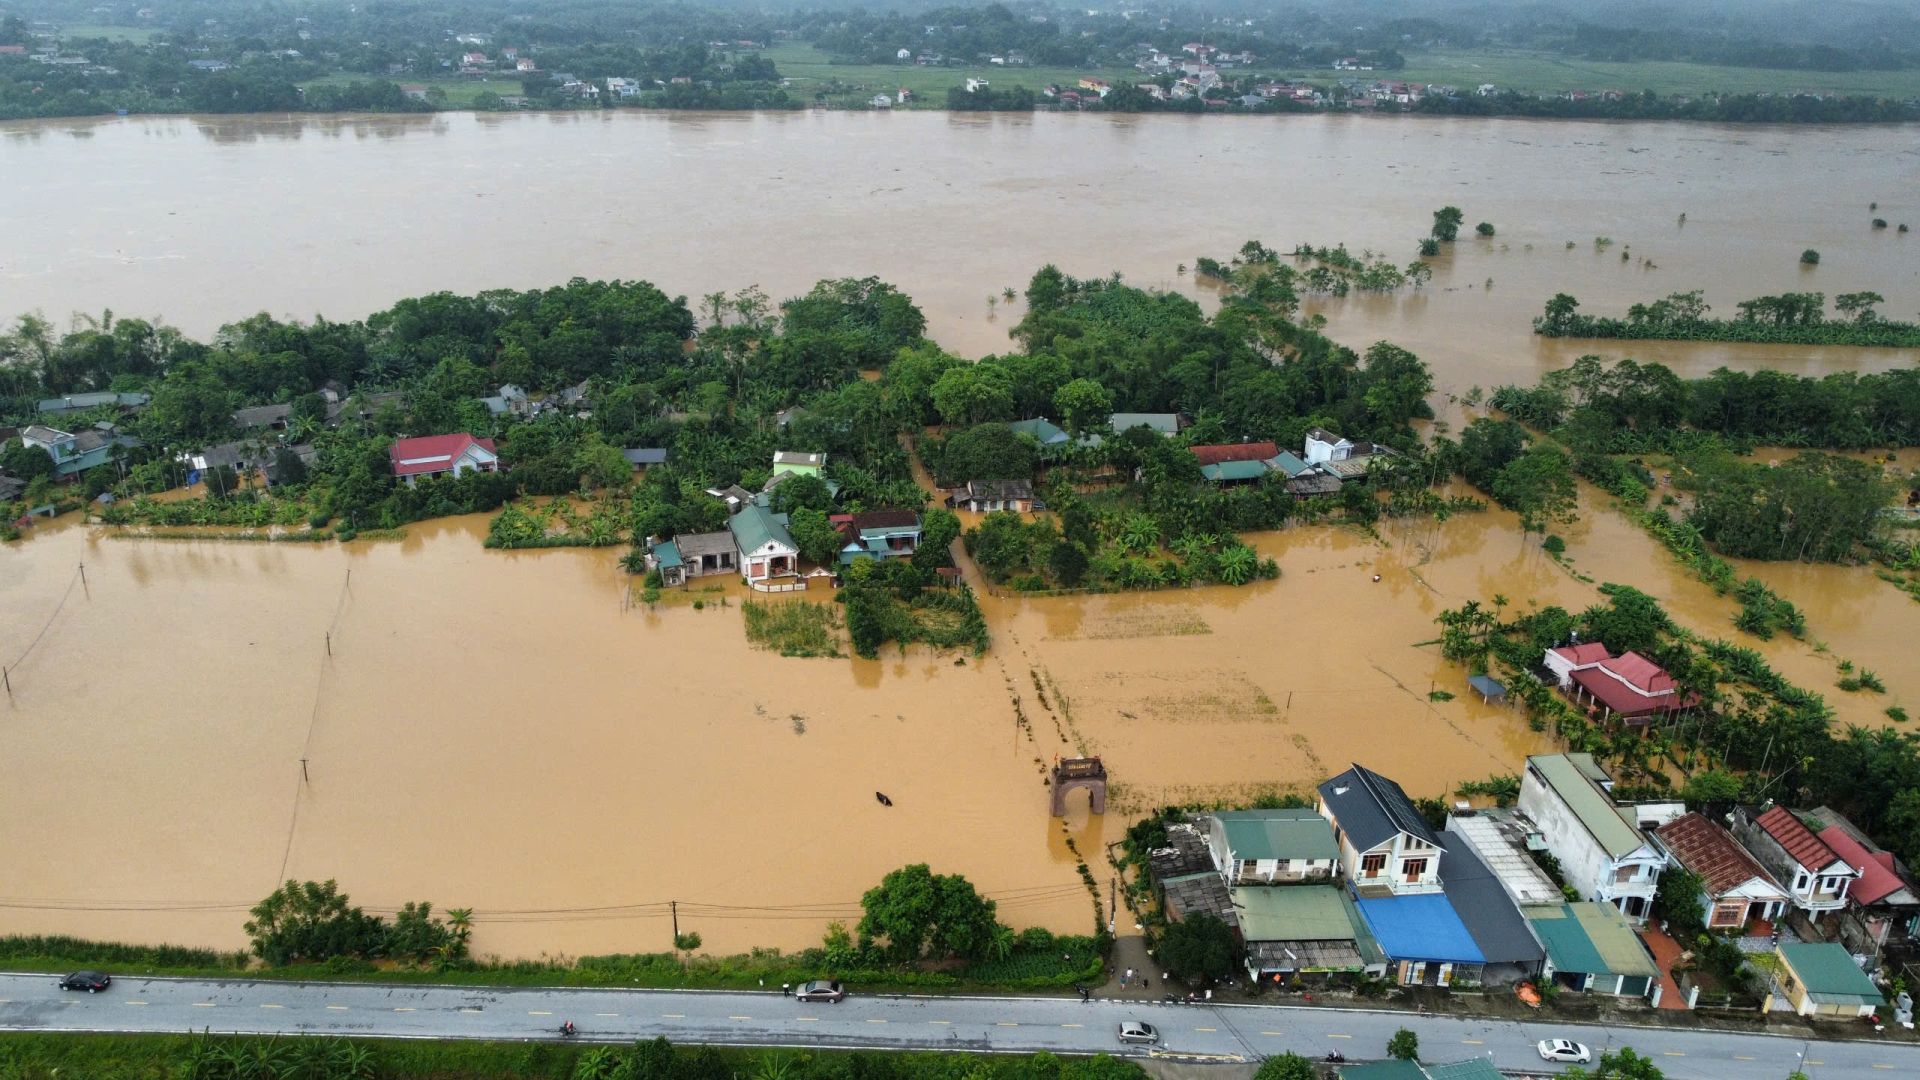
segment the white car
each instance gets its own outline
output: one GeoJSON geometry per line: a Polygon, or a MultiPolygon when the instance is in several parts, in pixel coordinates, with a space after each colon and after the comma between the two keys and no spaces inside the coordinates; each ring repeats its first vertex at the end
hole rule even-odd
{"type": "Polygon", "coordinates": [[[1541,1040],[1537,1045],[1537,1051],[1543,1060],[1553,1062],[1584,1064],[1591,1062],[1591,1053],[1588,1047],[1580,1043],[1564,1039],[1541,1040]]]}
{"type": "Polygon", "coordinates": [[[1138,1021],[1126,1021],[1118,1025],[1118,1037],[1120,1041],[1127,1043],[1152,1044],[1157,1042],[1159,1037],[1156,1029],[1150,1024],[1138,1021]]]}

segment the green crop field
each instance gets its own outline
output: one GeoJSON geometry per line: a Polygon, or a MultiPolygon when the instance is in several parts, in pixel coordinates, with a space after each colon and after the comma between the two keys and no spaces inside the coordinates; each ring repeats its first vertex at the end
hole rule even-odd
{"type": "MultiPolygon", "coordinates": [[[[1491,51],[1446,51],[1410,54],[1402,71],[1361,73],[1365,77],[1450,85],[1465,89],[1487,83],[1524,92],[1554,92],[1578,89],[1631,91],[1652,90],[1663,95],[1694,95],[1710,92],[1821,92],[1906,98],[1920,95],[1920,71],[1814,72],[1649,61],[1623,63],[1579,61],[1536,53],[1491,51]]],[[[1329,82],[1336,73],[1322,69],[1285,72],[1288,76],[1314,82],[1329,82]]]]}
{"type": "Polygon", "coordinates": [[[1138,72],[1123,68],[1088,70],[1040,66],[1006,67],[980,63],[957,67],[930,67],[878,64],[840,64],[807,43],[786,43],[768,49],[763,54],[775,64],[782,76],[792,81],[789,91],[799,97],[810,98],[835,79],[846,89],[835,97],[866,98],[881,92],[893,93],[903,87],[911,91],[919,106],[944,106],[948,89],[963,85],[968,77],[985,78],[995,88],[1025,87],[1037,92],[1051,83],[1073,89],[1082,77],[1094,76],[1116,83],[1140,76],[1138,72]]]}
{"type": "Polygon", "coordinates": [[[159,32],[154,29],[92,24],[75,24],[60,27],[59,34],[63,40],[71,40],[101,38],[118,41],[126,41],[145,44],[159,32]]]}

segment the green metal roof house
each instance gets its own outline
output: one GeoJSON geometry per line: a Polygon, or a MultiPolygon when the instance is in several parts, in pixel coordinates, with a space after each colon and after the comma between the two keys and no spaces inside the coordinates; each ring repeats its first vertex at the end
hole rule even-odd
{"type": "Polygon", "coordinates": [[[1246,948],[1245,962],[1251,978],[1258,979],[1299,972],[1383,970],[1387,958],[1345,889],[1330,884],[1286,887],[1253,886],[1235,887],[1230,892],[1232,908],[1246,948]]]}
{"type": "Polygon", "coordinates": [[[1648,997],[1659,987],[1659,968],[1625,917],[1615,906],[1591,900],[1576,904],[1538,905],[1521,909],[1534,933],[1547,951],[1546,974],[1574,990],[1626,997],[1648,997]]]}
{"type": "Polygon", "coordinates": [[[1831,942],[1783,943],[1776,946],[1775,955],[1781,966],[1773,992],[1784,994],[1797,1015],[1830,1018],[1852,1018],[1870,1015],[1885,1004],[1885,996],[1861,970],[1845,947],[1831,942]]]}
{"type": "Polygon", "coordinates": [[[1302,808],[1283,809],[1216,812],[1208,817],[1207,843],[1215,864],[1230,884],[1272,884],[1331,879],[1340,854],[1330,823],[1314,810],[1302,808]]]}

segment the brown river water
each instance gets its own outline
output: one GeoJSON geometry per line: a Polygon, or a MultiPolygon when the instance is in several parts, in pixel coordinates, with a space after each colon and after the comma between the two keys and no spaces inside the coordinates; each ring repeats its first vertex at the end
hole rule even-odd
{"type": "MultiPolygon", "coordinates": [[[[980,661],[915,651],[871,661],[785,659],[746,646],[735,589],[651,610],[631,604],[613,552],[485,552],[481,517],[414,525],[404,541],[321,546],[128,540],[69,523],[0,549],[0,653],[14,686],[0,713],[0,930],[238,946],[245,909],[285,877],[331,877],[376,909],[419,898],[478,908],[477,950],[513,956],[669,948],[668,900],[712,951],[809,944],[887,870],[913,860],[969,875],[1015,925],[1091,926],[1075,850],[1107,881],[1101,850],[1137,811],[1167,801],[1304,788],[1357,758],[1426,795],[1501,770],[1549,744],[1511,711],[1481,705],[1428,642],[1438,610],[1478,597],[1581,608],[1598,597],[1497,512],[1383,525],[1381,542],[1337,527],[1300,528],[1252,538],[1285,574],[1248,588],[1037,600],[983,598],[996,646],[980,661]],[[1116,780],[1109,814],[1049,820],[1040,770],[1054,754],[1102,753],[1116,780]]],[[[1443,392],[1530,378],[1590,348],[1526,332],[1546,296],[1565,289],[1598,310],[1697,286],[1716,304],[1787,289],[1880,290],[1889,315],[1911,315],[1920,296],[1912,239],[1867,229],[1868,212],[1920,221],[1920,150],[1903,129],[1792,129],[1446,121],[828,114],[696,116],[626,114],[301,120],[166,118],[0,125],[0,312],[157,314],[197,335],[253,310],[350,318],[417,292],[547,284],[573,275],[643,277],[687,295],[757,283],[778,298],[824,276],[877,274],[917,297],[941,343],[969,355],[1001,350],[1019,309],[990,312],[984,298],[1043,263],[1201,294],[1174,266],[1247,240],[1339,242],[1407,255],[1435,205],[1451,201],[1501,234],[1457,243],[1425,293],[1322,304],[1335,336],[1359,347],[1385,336],[1427,357],[1443,392]],[[1794,261],[1810,245],[1824,256],[1811,273],[1794,261]]],[[[1788,677],[1828,694],[1845,722],[1880,723],[1886,703],[1920,704],[1920,605],[1854,568],[1747,566],[1804,608],[1828,655],[1785,639],[1757,646],[1788,677]],[[1834,690],[1837,657],[1880,672],[1886,697],[1834,690]]],[[[1642,533],[1589,498],[1566,537],[1578,571],[1649,590],[1694,628],[1731,637],[1732,604],[1689,578],[1642,533]]],[[[1631,354],[1699,373],[1723,364],[1818,373],[1911,363],[1910,352],[1633,344],[1631,354]]]]}

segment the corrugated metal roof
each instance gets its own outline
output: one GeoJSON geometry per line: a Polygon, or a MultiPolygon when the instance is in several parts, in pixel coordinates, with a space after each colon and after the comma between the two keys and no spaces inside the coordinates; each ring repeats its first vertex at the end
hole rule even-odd
{"type": "Polygon", "coordinates": [[[1569,756],[1564,754],[1530,756],[1527,767],[1536,771],[1548,787],[1570,810],[1599,844],[1611,857],[1618,858],[1628,855],[1644,843],[1644,837],[1620,817],[1613,802],[1569,756]]]}
{"type": "Polygon", "coordinates": [[[1809,995],[1824,1004],[1879,1004],[1885,1001],[1884,995],[1860,969],[1844,946],[1831,942],[1783,943],[1776,949],[1809,995]]]}
{"type": "Polygon", "coordinates": [[[1355,903],[1387,957],[1397,960],[1420,960],[1477,964],[1485,961],[1484,955],[1446,897],[1440,893],[1375,899],[1360,899],[1355,903]]]}
{"type": "Polygon", "coordinates": [[[1224,811],[1214,814],[1226,835],[1227,843],[1235,858],[1258,860],[1267,859],[1332,860],[1338,858],[1338,846],[1329,822],[1312,809],[1288,808],[1269,810],[1224,811]]]}
{"type": "Polygon", "coordinates": [[[1442,832],[1440,839],[1445,850],[1442,878],[1444,894],[1487,962],[1537,965],[1544,957],[1543,951],[1530,932],[1527,924],[1499,881],[1476,855],[1463,836],[1442,832]]]}

